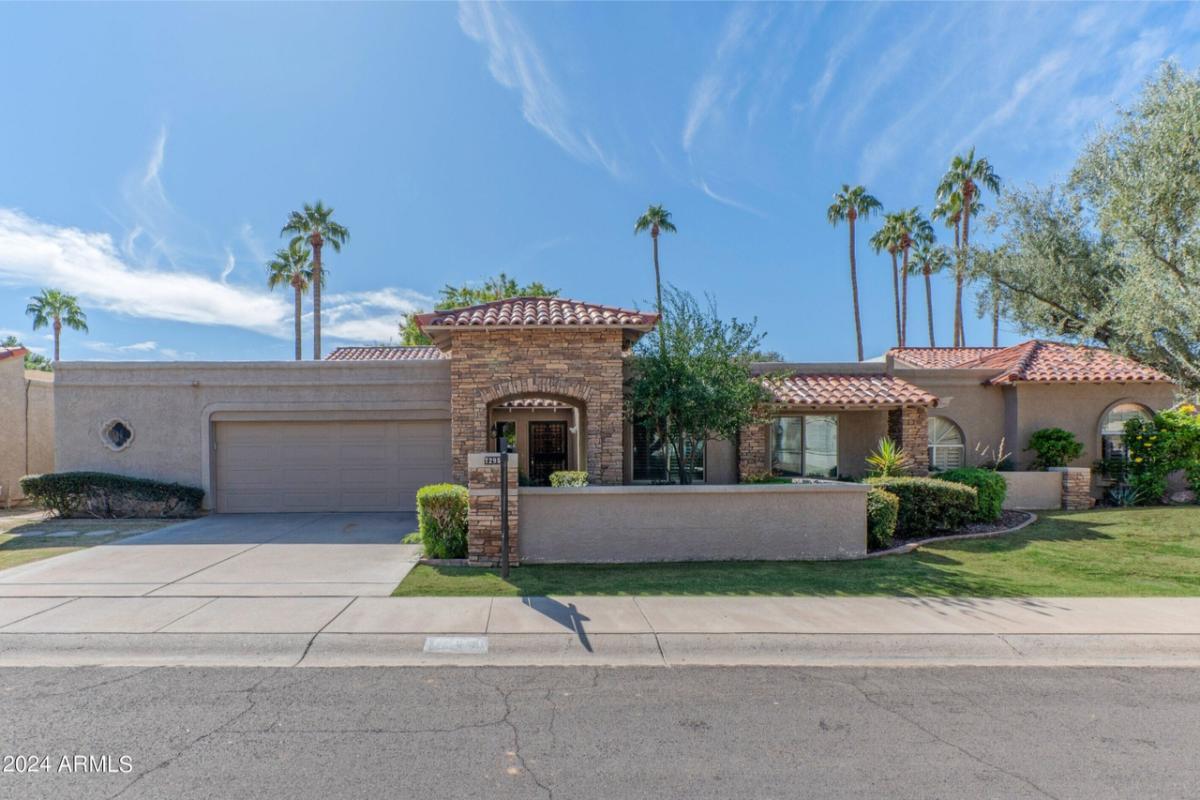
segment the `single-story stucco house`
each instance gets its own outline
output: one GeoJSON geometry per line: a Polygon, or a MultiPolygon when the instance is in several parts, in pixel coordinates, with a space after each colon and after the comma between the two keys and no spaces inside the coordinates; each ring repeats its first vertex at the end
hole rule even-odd
{"type": "MultiPolygon", "coordinates": [[[[440,481],[467,482],[469,455],[496,450],[496,426],[515,446],[524,483],[541,485],[555,469],[585,469],[595,486],[662,482],[670,457],[645,429],[627,419],[623,402],[629,355],[635,342],[657,324],[655,314],[564,299],[518,298],[417,317],[434,344],[420,347],[342,347],[320,362],[63,362],[56,366],[54,389],[54,465],[57,470],[101,470],[203,486],[208,507],[218,512],[364,510],[413,510],[418,487],[440,481]]],[[[1176,387],[1165,375],[1105,350],[1037,340],[1005,348],[897,348],[875,363],[761,363],[761,373],[788,376],[775,384],[774,422],[743,430],[736,441],[709,441],[698,463],[695,481],[720,486],[763,472],[812,477],[859,476],[880,438],[891,435],[915,457],[919,470],[976,464],[993,457],[1002,442],[1018,468],[1029,463],[1029,434],[1051,425],[1072,431],[1086,445],[1077,465],[1090,467],[1104,451],[1119,448],[1123,419],[1172,405],[1176,387]]]]}

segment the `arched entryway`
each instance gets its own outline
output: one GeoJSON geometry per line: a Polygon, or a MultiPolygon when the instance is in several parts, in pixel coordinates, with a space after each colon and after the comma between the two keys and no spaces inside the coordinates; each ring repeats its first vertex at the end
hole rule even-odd
{"type": "Polygon", "coordinates": [[[494,437],[504,435],[510,451],[517,452],[521,485],[542,486],[549,485],[550,474],[563,470],[587,470],[587,404],[581,400],[561,395],[533,394],[501,398],[488,405],[488,425],[494,437]]]}

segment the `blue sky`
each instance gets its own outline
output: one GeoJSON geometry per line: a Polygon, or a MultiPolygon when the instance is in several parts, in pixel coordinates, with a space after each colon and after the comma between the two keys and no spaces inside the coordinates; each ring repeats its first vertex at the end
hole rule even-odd
{"type": "MultiPolygon", "coordinates": [[[[441,285],[481,279],[499,270],[561,288],[565,296],[611,304],[644,304],[654,293],[649,240],[632,236],[633,220],[651,201],[671,209],[680,231],[662,242],[663,271],[669,282],[716,298],[722,315],[758,319],[769,346],[796,360],[853,359],[845,231],[824,221],[831,194],[842,182],[862,182],[890,208],[931,207],[934,188],[952,154],[975,144],[1010,186],[1062,176],[1082,138],[1131,97],[1164,57],[1194,69],[1200,59],[1200,6],[1161,4],[669,4],[555,5],[232,5],[4,5],[5,124],[0,125],[0,335],[16,333],[37,349],[49,346],[45,332],[31,333],[24,302],[43,285],[76,293],[90,318],[91,334],[65,334],[63,359],[286,359],[292,357],[290,298],[266,290],[264,265],[289,209],[321,197],[353,232],[350,246],[327,261],[325,346],[393,339],[402,314],[428,306],[441,285]]],[[[892,343],[890,266],[865,247],[869,224],[859,238],[866,349],[877,354],[892,343]]],[[[939,336],[950,338],[950,281],[936,286],[939,336]]],[[[967,343],[986,344],[991,324],[971,316],[967,343]]],[[[920,302],[912,310],[913,330],[925,329],[920,302]]]]}

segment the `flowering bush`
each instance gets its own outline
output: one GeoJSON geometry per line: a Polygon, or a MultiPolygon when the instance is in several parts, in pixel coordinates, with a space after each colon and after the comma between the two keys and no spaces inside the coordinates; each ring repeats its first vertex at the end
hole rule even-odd
{"type": "Polygon", "coordinates": [[[1200,413],[1195,405],[1186,403],[1172,409],[1156,413],[1150,422],[1136,417],[1126,422],[1125,433],[1128,457],[1127,475],[1129,484],[1137,494],[1138,502],[1144,504],[1160,502],[1167,490],[1167,475],[1180,469],[1186,475],[1190,488],[1200,494],[1200,413]]]}

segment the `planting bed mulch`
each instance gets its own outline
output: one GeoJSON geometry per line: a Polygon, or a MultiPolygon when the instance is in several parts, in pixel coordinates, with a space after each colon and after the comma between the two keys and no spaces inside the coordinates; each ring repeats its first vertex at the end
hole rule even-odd
{"type": "Polygon", "coordinates": [[[910,552],[925,544],[958,539],[984,538],[1002,535],[1022,529],[1037,519],[1036,515],[1030,512],[1020,511],[1004,511],[998,520],[985,523],[974,523],[952,531],[925,537],[909,539],[897,539],[894,546],[887,549],[871,551],[865,557],[869,558],[910,552]]]}

